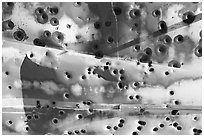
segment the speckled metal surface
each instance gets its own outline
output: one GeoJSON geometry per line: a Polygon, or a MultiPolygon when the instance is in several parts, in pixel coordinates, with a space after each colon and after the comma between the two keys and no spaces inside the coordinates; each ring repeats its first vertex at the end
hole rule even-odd
{"type": "Polygon", "coordinates": [[[28,2],[2,2],[2,9],[2,114],[2,134],[15,134],[44,135],[48,134],[59,135],[155,135],[202,135],[202,29],[202,4],[197,2],[128,2],[28,2]]]}

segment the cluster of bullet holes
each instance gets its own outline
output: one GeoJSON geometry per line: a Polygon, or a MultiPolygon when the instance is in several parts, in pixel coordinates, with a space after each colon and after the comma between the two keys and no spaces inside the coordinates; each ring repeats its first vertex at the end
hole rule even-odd
{"type": "Polygon", "coordinates": [[[69,72],[65,72],[66,78],[69,79],[71,78],[71,74],[69,72]]]}
{"type": "Polygon", "coordinates": [[[35,10],[35,14],[37,18],[38,23],[43,24],[44,24],[48,22],[48,16],[46,12],[45,12],[43,8],[39,7],[35,10]]]}
{"type": "Polygon", "coordinates": [[[183,130],[182,129],[182,126],[180,125],[176,122],[175,122],[172,124],[174,128],[175,128],[179,131],[183,130]]]}
{"type": "Polygon", "coordinates": [[[171,60],[168,64],[169,67],[180,68],[181,67],[181,63],[176,60],[171,60]]]}
{"type": "Polygon", "coordinates": [[[194,128],[193,127],[193,131],[194,135],[200,135],[202,133],[202,129],[194,128]]]}
{"type": "Polygon", "coordinates": [[[135,99],[136,100],[140,100],[141,98],[141,96],[139,95],[134,95],[136,96],[130,95],[129,98],[131,100],[135,99]]]}
{"type": "Polygon", "coordinates": [[[86,134],[88,132],[84,129],[79,130],[67,131],[67,134],[69,135],[78,134],[76,135],[82,134],[86,134]]]}
{"type": "Polygon", "coordinates": [[[13,33],[13,37],[18,41],[23,41],[28,38],[28,37],[23,29],[19,28],[18,30],[13,33]]]}
{"type": "Polygon", "coordinates": [[[105,127],[109,130],[111,130],[112,129],[116,131],[117,130],[120,128],[122,128],[124,126],[125,120],[124,119],[120,119],[118,124],[112,127],[109,125],[105,127]]]}

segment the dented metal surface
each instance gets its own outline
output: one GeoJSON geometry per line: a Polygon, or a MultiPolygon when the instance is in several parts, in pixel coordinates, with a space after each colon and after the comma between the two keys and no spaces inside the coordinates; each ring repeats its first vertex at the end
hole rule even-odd
{"type": "Polygon", "coordinates": [[[75,2],[57,3],[2,2],[2,34],[3,38],[2,51],[2,120],[2,134],[17,134],[42,135],[49,134],[60,135],[64,134],[73,135],[136,135],[140,134],[183,135],[202,135],[202,24],[202,4],[193,2],[181,3],[146,2],[142,3],[125,2],[121,3],[117,2],[75,2]]]}

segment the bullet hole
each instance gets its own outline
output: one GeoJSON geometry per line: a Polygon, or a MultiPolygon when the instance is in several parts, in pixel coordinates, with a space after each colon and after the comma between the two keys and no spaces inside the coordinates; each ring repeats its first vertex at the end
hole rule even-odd
{"type": "Polygon", "coordinates": [[[168,64],[169,67],[180,68],[181,66],[181,65],[178,61],[174,60],[171,60],[168,64]]]}
{"type": "Polygon", "coordinates": [[[99,45],[97,44],[93,44],[92,46],[94,50],[98,50],[99,49],[99,45]]]}
{"type": "Polygon", "coordinates": [[[34,57],[34,54],[32,52],[30,55],[30,58],[34,57]]]}
{"type": "Polygon", "coordinates": [[[32,116],[31,115],[27,115],[27,120],[31,120],[32,118],[32,116]]]}
{"type": "Polygon", "coordinates": [[[104,70],[108,70],[110,68],[108,66],[104,66],[104,70]]]}
{"type": "Polygon", "coordinates": [[[51,35],[50,31],[46,30],[43,32],[43,36],[47,38],[51,36],[51,35]]]}
{"type": "Polygon", "coordinates": [[[9,75],[9,72],[7,71],[4,73],[7,75],[9,75]]]}
{"type": "Polygon", "coordinates": [[[143,127],[142,126],[138,126],[137,128],[140,132],[141,131],[143,127]]]}
{"type": "Polygon", "coordinates": [[[55,105],[57,103],[54,101],[52,101],[52,104],[55,105]]]}
{"type": "Polygon", "coordinates": [[[38,120],[39,119],[39,115],[35,114],[34,117],[35,120],[38,120]]]}
{"type": "Polygon", "coordinates": [[[130,17],[134,19],[140,17],[141,15],[141,13],[139,9],[132,9],[129,13],[130,17]]]}
{"type": "Polygon", "coordinates": [[[124,86],[122,82],[118,82],[118,86],[121,90],[124,86]]]}
{"type": "Polygon", "coordinates": [[[172,39],[169,35],[165,35],[163,39],[164,43],[169,44],[171,44],[172,40],[172,39]]]}
{"type": "Polygon", "coordinates": [[[74,134],[79,134],[79,131],[77,130],[73,131],[76,133],[74,134]]]}
{"type": "Polygon", "coordinates": [[[71,25],[69,24],[66,25],[67,28],[71,28],[71,25]]]}
{"type": "Polygon", "coordinates": [[[152,61],[149,61],[148,64],[149,67],[153,66],[152,65],[152,61]]]}
{"type": "Polygon", "coordinates": [[[51,17],[50,23],[52,26],[56,26],[59,25],[59,20],[58,19],[53,17],[52,19],[51,17]]]}
{"type": "Polygon", "coordinates": [[[162,128],[164,127],[164,124],[162,124],[158,125],[162,128]]]}
{"type": "Polygon", "coordinates": [[[201,47],[200,45],[196,47],[194,51],[195,55],[198,57],[202,57],[202,45],[201,47]]]}
{"type": "Polygon", "coordinates": [[[116,75],[118,72],[117,68],[116,70],[115,68],[113,71],[113,75],[114,73],[116,75]]]}
{"type": "Polygon", "coordinates": [[[181,126],[177,126],[177,130],[182,130],[182,127],[181,126]]]}
{"type": "Polygon", "coordinates": [[[146,124],[146,122],[144,121],[138,121],[138,125],[139,124],[143,126],[147,125],[146,124]]]}
{"type": "Polygon", "coordinates": [[[82,119],[84,117],[80,114],[78,114],[78,119],[82,119]]]}
{"type": "Polygon", "coordinates": [[[195,21],[195,16],[193,12],[189,11],[185,13],[184,13],[182,18],[184,23],[189,24],[193,23],[194,19],[195,21]]]}
{"type": "Polygon", "coordinates": [[[104,56],[102,51],[98,51],[95,53],[95,57],[98,59],[104,58],[102,57],[104,56]]]}
{"type": "Polygon", "coordinates": [[[131,133],[133,134],[131,135],[137,135],[139,134],[135,131],[131,133]]]}
{"type": "Polygon", "coordinates": [[[35,11],[36,16],[37,15],[40,15],[44,13],[44,9],[40,7],[38,7],[35,11]]]}
{"type": "Polygon", "coordinates": [[[110,62],[106,62],[107,67],[108,65],[112,65],[111,64],[110,62]]]}
{"type": "Polygon", "coordinates": [[[82,36],[81,35],[76,35],[75,37],[78,41],[82,36]]]}
{"type": "Polygon", "coordinates": [[[17,41],[21,41],[25,40],[26,36],[25,31],[21,30],[23,29],[18,29],[20,30],[14,32],[13,35],[13,36],[17,41]]]}
{"type": "Polygon", "coordinates": [[[107,27],[111,26],[111,21],[106,21],[105,24],[106,28],[107,27]]]}
{"type": "Polygon", "coordinates": [[[153,11],[152,14],[154,17],[159,17],[161,14],[160,10],[157,9],[153,11]]]}
{"type": "Polygon", "coordinates": [[[111,126],[108,126],[105,128],[110,129],[111,129],[111,126]]]}
{"type": "Polygon", "coordinates": [[[119,72],[121,75],[125,73],[124,69],[120,69],[119,72]]]}
{"type": "Polygon", "coordinates": [[[177,100],[174,101],[175,105],[179,105],[181,103],[177,100]]]}
{"type": "Polygon", "coordinates": [[[57,31],[55,31],[52,35],[52,36],[57,43],[63,42],[64,38],[64,36],[61,32],[57,31]]]}
{"type": "Polygon", "coordinates": [[[7,11],[11,11],[12,10],[14,6],[14,2],[2,2],[2,7],[7,11]]]}
{"type": "Polygon", "coordinates": [[[148,48],[144,49],[144,52],[149,56],[153,55],[152,54],[152,49],[151,48],[148,48]]]}
{"type": "Polygon", "coordinates": [[[64,96],[67,100],[69,98],[69,94],[68,93],[64,93],[64,96]]]}
{"type": "Polygon", "coordinates": [[[119,122],[118,127],[122,128],[120,127],[123,127],[123,125],[124,124],[120,123],[119,122]]]}
{"type": "Polygon", "coordinates": [[[49,13],[52,15],[57,15],[59,11],[58,7],[51,7],[53,8],[49,8],[49,13]]]}
{"type": "Polygon", "coordinates": [[[199,33],[200,38],[202,39],[202,29],[199,33]]]}
{"type": "Polygon", "coordinates": [[[136,87],[140,86],[139,85],[139,82],[135,82],[132,84],[136,87]]]}
{"type": "Polygon", "coordinates": [[[28,126],[24,128],[26,129],[24,130],[29,131],[29,127],[28,126]]]}
{"type": "Polygon", "coordinates": [[[158,129],[159,128],[155,127],[153,129],[154,132],[158,131],[158,129]]]}
{"type": "Polygon", "coordinates": [[[198,117],[194,116],[196,117],[193,117],[193,120],[196,121],[198,120],[198,117]]]}
{"type": "Polygon", "coordinates": [[[184,37],[182,35],[178,35],[174,38],[174,42],[178,43],[182,43],[184,41],[184,37]]]}
{"type": "Polygon", "coordinates": [[[11,90],[13,88],[10,86],[7,87],[11,90]]]}
{"type": "Polygon", "coordinates": [[[135,96],[136,99],[140,99],[140,96],[138,95],[135,96]]]}
{"type": "Polygon", "coordinates": [[[53,118],[52,121],[55,125],[56,124],[59,122],[57,118],[53,118]]]}
{"type": "Polygon", "coordinates": [[[158,28],[160,33],[165,34],[163,33],[167,33],[167,30],[168,28],[165,21],[160,21],[158,24],[158,28]]]}
{"type": "Polygon", "coordinates": [[[118,16],[119,15],[122,13],[122,9],[118,7],[113,7],[114,14],[118,16]]]}
{"type": "Polygon", "coordinates": [[[82,134],[86,133],[86,131],[87,130],[83,129],[80,131],[82,134]]]}
{"type": "Polygon", "coordinates": [[[8,122],[9,125],[12,125],[13,123],[10,119],[8,122]]]}
{"type": "Polygon", "coordinates": [[[94,23],[94,26],[96,29],[100,29],[102,25],[101,24],[101,23],[97,21],[97,22],[94,23]]]}
{"type": "Polygon", "coordinates": [[[107,40],[108,43],[113,43],[114,42],[113,38],[109,36],[107,40]]]}
{"type": "Polygon", "coordinates": [[[139,55],[138,53],[138,61],[140,61],[142,63],[148,63],[150,60],[150,56],[148,56],[148,55],[144,53],[140,53],[139,55]]]}
{"type": "Polygon", "coordinates": [[[48,16],[44,11],[44,13],[37,15],[37,19],[38,23],[43,24],[47,23],[48,21],[48,16]]]}
{"type": "Polygon", "coordinates": [[[116,126],[113,127],[114,130],[118,130],[118,127],[116,126]]]}
{"type": "Polygon", "coordinates": [[[154,68],[150,68],[149,71],[149,72],[153,72],[154,70],[154,68]]]}
{"type": "Polygon", "coordinates": [[[138,51],[140,50],[140,45],[137,45],[133,48],[138,51]]]}
{"type": "Polygon", "coordinates": [[[36,38],[33,40],[33,44],[37,46],[42,46],[43,48],[46,44],[44,41],[38,38],[36,38]]]}
{"type": "Polygon", "coordinates": [[[5,20],[7,21],[3,21],[2,24],[2,31],[8,30],[12,30],[14,27],[14,23],[10,20],[5,20]]]}
{"type": "Polygon", "coordinates": [[[75,7],[79,7],[83,4],[80,2],[75,2],[73,4],[75,7]]]}
{"type": "Polygon", "coordinates": [[[72,135],[72,132],[70,131],[67,132],[68,135],[72,135]]]}
{"type": "Polygon", "coordinates": [[[167,54],[167,47],[166,46],[162,44],[158,44],[155,48],[155,52],[157,56],[163,56],[167,54]]]}
{"type": "Polygon", "coordinates": [[[169,121],[171,119],[168,117],[166,117],[166,121],[169,121]]]}
{"type": "Polygon", "coordinates": [[[124,76],[120,76],[120,80],[122,81],[126,78],[124,76]]]}
{"type": "Polygon", "coordinates": [[[84,75],[81,77],[84,81],[86,78],[86,76],[84,75]]]}
{"type": "Polygon", "coordinates": [[[174,95],[174,91],[169,91],[169,93],[170,95],[174,95]]]}
{"type": "Polygon", "coordinates": [[[178,111],[179,110],[172,110],[171,113],[171,115],[177,115],[178,111]]]}
{"type": "Polygon", "coordinates": [[[60,110],[59,113],[59,115],[64,115],[65,112],[62,110],[60,110]]]}
{"type": "Polygon", "coordinates": [[[126,121],[124,119],[119,119],[121,120],[118,122],[123,123],[126,121]]]}
{"type": "Polygon", "coordinates": [[[129,99],[132,100],[133,100],[133,96],[129,96],[129,99]]]}
{"type": "Polygon", "coordinates": [[[167,71],[166,70],[165,75],[169,75],[169,72],[167,71]]]}

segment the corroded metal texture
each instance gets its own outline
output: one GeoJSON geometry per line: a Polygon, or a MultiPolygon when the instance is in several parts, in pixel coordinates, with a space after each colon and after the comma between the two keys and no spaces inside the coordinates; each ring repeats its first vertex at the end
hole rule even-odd
{"type": "Polygon", "coordinates": [[[178,3],[152,2],[137,3],[131,2],[67,2],[61,3],[43,2],[2,2],[2,9],[2,90],[2,134],[18,134],[41,135],[49,134],[60,135],[136,135],[140,134],[151,135],[159,134],[166,135],[202,135],[202,24],[202,4],[195,2],[178,3]]]}

